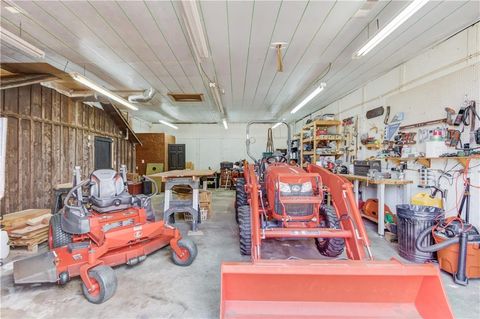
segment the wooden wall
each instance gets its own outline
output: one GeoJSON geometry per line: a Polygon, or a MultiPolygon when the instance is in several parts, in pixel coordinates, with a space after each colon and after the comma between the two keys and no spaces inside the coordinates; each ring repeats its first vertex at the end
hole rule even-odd
{"type": "Polygon", "coordinates": [[[142,145],[137,146],[136,151],[136,156],[137,172],[142,175],[146,173],[146,167],[148,163],[164,163],[164,170],[167,171],[168,169],[168,144],[175,144],[175,136],[170,135],[163,133],[140,133],[136,135],[141,141],[142,145]]]}
{"type": "Polygon", "coordinates": [[[5,195],[0,204],[2,215],[29,208],[51,208],[53,196],[52,188],[57,184],[71,182],[74,165],[82,168],[82,177],[86,178],[94,169],[94,136],[110,137],[113,141],[113,168],[118,169],[120,164],[126,164],[130,172],[135,168],[135,146],[129,141],[124,139],[124,135],[109,116],[102,110],[71,99],[51,89],[36,85],[1,90],[0,107],[0,116],[8,118],[5,195]]]}

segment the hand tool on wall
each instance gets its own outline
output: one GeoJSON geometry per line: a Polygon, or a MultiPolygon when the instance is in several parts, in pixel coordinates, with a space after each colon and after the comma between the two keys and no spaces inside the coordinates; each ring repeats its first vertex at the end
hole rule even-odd
{"type": "Polygon", "coordinates": [[[378,117],[384,114],[384,108],[385,107],[381,106],[370,110],[366,112],[366,117],[367,119],[371,119],[377,117],[378,117]]]}

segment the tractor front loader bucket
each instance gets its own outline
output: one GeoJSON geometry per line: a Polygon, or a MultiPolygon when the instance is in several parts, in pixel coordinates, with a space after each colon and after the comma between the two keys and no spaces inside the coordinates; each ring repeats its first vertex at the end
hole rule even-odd
{"type": "Polygon", "coordinates": [[[404,319],[425,318],[454,318],[443,290],[438,267],[431,265],[402,264],[396,260],[384,261],[330,260],[262,260],[251,263],[222,263],[221,286],[221,301],[220,318],[227,318],[400,318],[404,319]]]}

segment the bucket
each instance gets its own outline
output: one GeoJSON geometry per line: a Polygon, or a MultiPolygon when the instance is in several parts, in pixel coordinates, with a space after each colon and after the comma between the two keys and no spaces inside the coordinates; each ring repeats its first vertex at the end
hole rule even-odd
{"type": "MultiPolygon", "coordinates": [[[[417,251],[415,243],[417,238],[420,233],[427,228],[434,225],[438,216],[444,213],[444,211],[438,207],[403,204],[401,205],[397,205],[397,230],[399,255],[408,260],[419,263],[427,262],[435,259],[435,253],[417,251]]],[[[429,246],[433,244],[433,236],[427,235],[422,243],[422,246],[429,246]]]]}
{"type": "Polygon", "coordinates": [[[433,319],[447,319],[453,317],[444,292],[438,267],[432,264],[419,265],[415,264],[402,264],[395,260],[388,261],[318,260],[264,260],[253,263],[223,263],[221,277],[221,296],[220,319],[256,318],[369,318],[412,319],[416,318],[433,319]]]}
{"type": "MultiPolygon", "coordinates": [[[[439,265],[441,269],[453,275],[457,273],[458,265],[458,260],[459,244],[454,244],[438,251],[437,253],[439,265]]],[[[467,244],[466,269],[466,274],[468,278],[480,278],[480,244],[471,242],[467,244]]],[[[435,243],[439,243],[443,242],[446,238],[440,235],[435,233],[434,235],[435,243]]]]}

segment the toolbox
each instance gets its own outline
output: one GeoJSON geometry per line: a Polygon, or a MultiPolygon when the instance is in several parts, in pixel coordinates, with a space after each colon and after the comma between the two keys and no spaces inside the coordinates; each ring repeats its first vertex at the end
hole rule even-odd
{"type": "Polygon", "coordinates": [[[355,160],[354,163],[354,175],[367,176],[370,169],[374,169],[380,172],[381,172],[381,161],[379,160],[355,160]]]}

